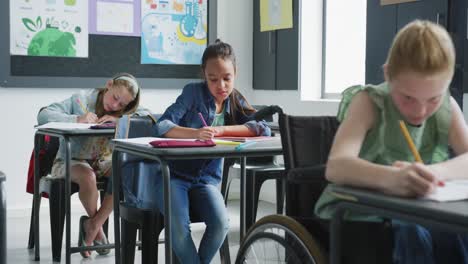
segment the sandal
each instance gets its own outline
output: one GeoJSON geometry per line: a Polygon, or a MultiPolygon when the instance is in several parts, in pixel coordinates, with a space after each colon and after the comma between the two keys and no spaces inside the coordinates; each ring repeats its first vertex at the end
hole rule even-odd
{"type": "MultiPolygon", "coordinates": [[[[81,216],[79,222],[79,231],[78,246],[81,247],[86,246],[85,240],[86,238],[86,234],[84,226],[84,221],[85,221],[90,218],[87,216],[81,216]]],[[[88,258],[91,256],[85,254],[85,251],[81,251],[79,252],[83,258],[88,258]]]]}
{"type": "MultiPolygon", "coordinates": [[[[102,245],[108,245],[109,243],[109,242],[107,238],[103,232],[103,237],[100,239],[99,240],[97,239],[93,241],[95,246],[102,245]]],[[[111,250],[108,248],[106,249],[96,249],[96,252],[100,255],[105,255],[109,254],[111,250]]]]}

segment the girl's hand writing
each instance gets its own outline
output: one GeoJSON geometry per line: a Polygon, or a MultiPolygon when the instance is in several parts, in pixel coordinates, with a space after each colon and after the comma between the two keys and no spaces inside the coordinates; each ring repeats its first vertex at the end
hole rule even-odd
{"type": "Polygon", "coordinates": [[[103,116],[97,120],[97,123],[114,122],[114,124],[117,120],[117,117],[109,115],[105,115],[103,116]]]}
{"type": "Polygon", "coordinates": [[[388,194],[405,197],[421,197],[426,195],[430,193],[434,190],[437,185],[438,181],[439,181],[437,177],[429,167],[421,163],[413,163],[397,161],[393,165],[397,170],[395,171],[396,173],[390,177],[387,187],[384,192],[388,194]]]}
{"type": "Polygon", "coordinates": [[[217,129],[214,127],[203,127],[196,130],[196,138],[200,140],[209,140],[213,138],[213,137],[217,135],[217,129]]]}
{"type": "Polygon", "coordinates": [[[97,115],[96,114],[91,112],[88,112],[82,115],[77,118],[77,123],[97,123],[98,119],[97,115]]]}

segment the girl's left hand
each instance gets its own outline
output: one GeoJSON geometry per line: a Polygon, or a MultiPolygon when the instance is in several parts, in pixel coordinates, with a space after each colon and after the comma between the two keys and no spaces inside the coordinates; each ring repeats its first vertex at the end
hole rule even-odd
{"type": "Polygon", "coordinates": [[[214,130],[214,136],[222,136],[224,135],[225,127],[226,126],[216,126],[211,128],[215,129],[214,130]]]}
{"type": "Polygon", "coordinates": [[[110,115],[105,115],[103,116],[97,120],[97,123],[114,122],[114,123],[116,122],[118,118],[110,115]]]}

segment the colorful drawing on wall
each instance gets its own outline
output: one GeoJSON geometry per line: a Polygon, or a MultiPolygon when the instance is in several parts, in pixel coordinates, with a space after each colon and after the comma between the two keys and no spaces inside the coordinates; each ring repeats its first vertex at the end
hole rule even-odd
{"type": "Polygon", "coordinates": [[[141,0],[89,0],[89,34],[106,35],[133,36],[141,36],[140,28],[141,10],[140,6],[141,0]]]}
{"type": "Polygon", "coordinates": [[[52,0],[40,1],[18,0],[16,1],[10,1],[10,51],[11,55],[43,56],[60,57],[88,57],[88,0],[52,0]]]}
{"type": "Polygon", "coordinates": [[[207,0],[141,0],[142,15],[141,28],[141,64],[200,64],[202,55],[207,43],[207,0]]]}

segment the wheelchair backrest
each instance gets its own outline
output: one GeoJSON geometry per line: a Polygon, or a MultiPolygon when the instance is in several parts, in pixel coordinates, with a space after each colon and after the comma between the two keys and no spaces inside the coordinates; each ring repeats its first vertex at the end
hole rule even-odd
{"type": "Polygon", "coordinates": [[[326,164],[334,136],[338,128],[339,123],[335,116],[293,116],[281,114],[279,119],[280,131],[282,142],[286,169],[297,168],[326,164]]]}
{"type": "Polygon", "coordinates": [[[339,124],[335,116],[292,116],[285,114],[280,114],[279,119],[280,133],[282,141],[283,153],[286,172],[289,175],[292,171],[303,168],[313,168],[318,172],[304,175],[304,177],[314,177],[303,182],[296,182],[288,181],[286,185],[286,211],[287,215],[299,218],[315,218],[313,211],[314,206],[327,184],[325,177],[325,167],[333,140],[339,124]]]}

